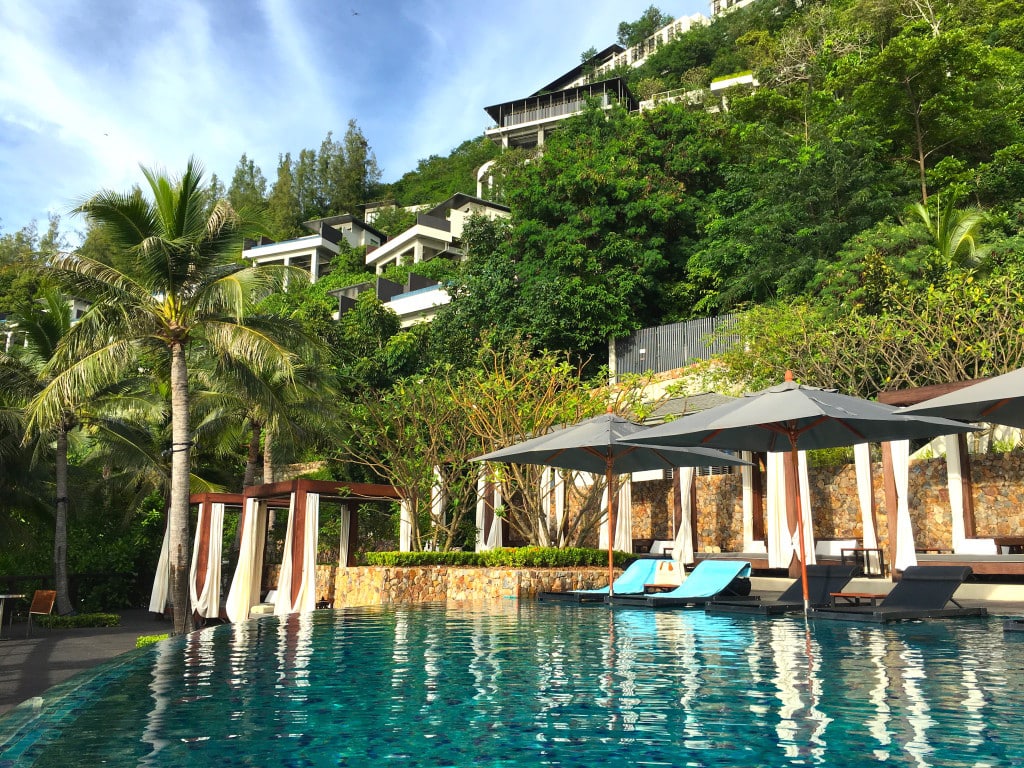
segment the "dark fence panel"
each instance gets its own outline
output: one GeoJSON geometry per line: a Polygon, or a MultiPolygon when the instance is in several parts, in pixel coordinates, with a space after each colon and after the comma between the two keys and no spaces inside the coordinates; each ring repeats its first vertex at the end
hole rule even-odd
{"type": "Polygon", "coordinates": [[[730,314],[668,325],[641,329],[628,338],[615,340],[616,370],[617,374],[634,373],[640,374],[650,370],[658,373],[679,368],[699,360],[707,360],[725,351],[739,342],[738,337],[722,333],[735,321],[736,315],[730,314]]]}

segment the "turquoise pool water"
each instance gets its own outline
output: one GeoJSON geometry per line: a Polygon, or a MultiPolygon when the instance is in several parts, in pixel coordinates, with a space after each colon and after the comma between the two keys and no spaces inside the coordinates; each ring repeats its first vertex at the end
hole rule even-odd
{"type": "Polygon", "coordinates": [[[981,619],[905,623],[890,627],[707,615],[702,611],[655,611],[510,602],[487,608],[435,607],[330,611],[214,628],[128,655],[64,686],[40,708],[20,707],[0,721],[0,766],[518,766],[860,766],[876,763],[898,766],[1024,766],[1024,642],[1003,634],[998,621],[981,619]]]}

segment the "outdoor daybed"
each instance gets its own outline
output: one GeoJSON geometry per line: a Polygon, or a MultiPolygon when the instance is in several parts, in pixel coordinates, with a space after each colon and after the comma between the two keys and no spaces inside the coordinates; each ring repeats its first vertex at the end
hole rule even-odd
{"type": "Polygon", "coordinates": [[[987,610],[981,607],[967,608],[959,604],[953,596],[957,589],[973,573],[969,566],[912,566],[903,571],[902,578],[884,598],[860,593],[833,593],[836,605],[810,610],[809,615],[813,618],[822,619],[884,623],[893,621],[929,618],[945,618],[987,615],[987,610]],[[863,599],[870,599],[872,604],[841,604],[844,598],[859,602],[863,599]],[[874,598],[882,600],[876,606],[874,598]]]}
{"type": "MultiPolygon", "coordinates": [[[[778,599],[771,601],[752,600],[748,599],[716,598],[706,605],[707,611],[715,613],[739,613],[761,615],[780,615],[785,613],[802,611],[804,607],[803,588],[802,578],[798,578],[778,599]]],[[[813,607],[825,607],[832,603],[831,593],[842,591],[854,576],[857,570],[856,566],[824,565],[807,565],[809,603],[813,607]]]]}

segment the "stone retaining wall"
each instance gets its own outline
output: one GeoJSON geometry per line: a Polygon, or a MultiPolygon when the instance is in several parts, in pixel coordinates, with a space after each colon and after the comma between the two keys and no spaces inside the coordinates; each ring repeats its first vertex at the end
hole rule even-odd
{"type": "Polygon", "coordinates": [[[453,602],[535,598],[539,592],[595,588],[607,585],[607,568],[553,569],[465,568],[440,566],[418,567],[397,567],[363,566],[336,569],[334,607],[435,602],[453,602]]]}
{"type": "MultiPolygon", "coordinates": [[[[1007,453],[971,455],[977,538],[1024,535],[1024,452],[1015,451],[1007,453]]],[[[862,530],[855,469],[851,464],[837,467],[812,467],[809,471],[810,492],[816,538],[861,538],[862,530]]],[[[952,543],[951,520],[945,458],[912,460],[909,470],[910,513],[917,547],[948,548],[952,543]]],[[[742,546],[742,495],[740,478],[737,474],[696,477],[698,519],[697,524],[698,550],[717,545],[724,551],[739,551],[742,546]]],[[[668,539],[673,485],[665,480],[633,484],[634,539],[668,539]]],[[[871,465],[879,541],[884,547],[888,539],[887,518],[881,462],[871,465]]]]}

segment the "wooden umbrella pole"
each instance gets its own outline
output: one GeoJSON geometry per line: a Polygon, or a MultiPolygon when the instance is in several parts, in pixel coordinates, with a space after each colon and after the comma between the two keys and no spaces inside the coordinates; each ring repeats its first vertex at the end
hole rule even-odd
{"type": "Polygon", "coordinates": [[[809,588],[807,576],[806,551],[804,539],[804,528],[800,482],[798,452],[796,435],[791,432],[790,437],[791,448],[790,453],[790,459],[793,476],[795,478],[796,494],[795,505],[797,522],[801,576],[805,616],[809,611],[809,588]]]}
{"type": "Polygon", "coordinates": [[[612,492],[613,471],[610,459],[606,469],[606,482],[608,524],[609,528],[608,533],[608,561],[609,583],[609,596],[613,596],[614,592],[613,587],[614,563],[614,541],[616,528],[615,507],[613,503],[612,492]]]}

